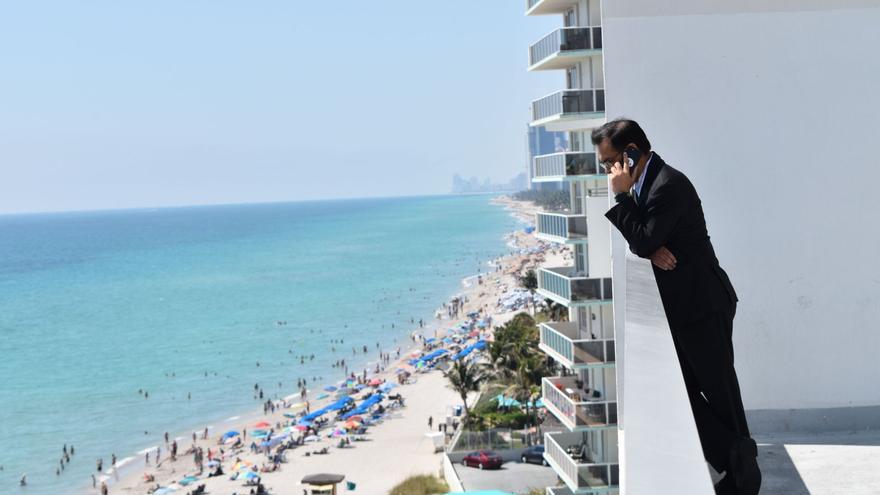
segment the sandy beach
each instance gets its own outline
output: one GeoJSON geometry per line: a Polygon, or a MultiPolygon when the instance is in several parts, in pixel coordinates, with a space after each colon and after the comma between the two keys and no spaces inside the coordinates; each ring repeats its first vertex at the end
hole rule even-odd
{"type": "MultiPolygon", "coordinates": [[[[446,378],[437,370],[413,373],[413,382],[398,386],[388,393],[401,395],[405,400],[404,407],[387,409],[387,415],[379,422],[368,427],[363,441],[355,441],[345,448],[338,448],[338,438],[328,438],[327,433],[333,430],[333,421],[319,432],[320,440],[297,446],[285,452],[286,459],[275,472],[260,473],[262,483],[270,493],[280,495],[305,493],[300,481],[306,475],[318,473],[344,473],[346,480],[356,483],[358,494],[384,494],[408,476],[418,474],[440,474],[443,454],[435,453],[432,439],[428,437],[428,418],[433,417],[433,432],[460,401],[458,394],[448,387],[446,378]],[[328,447],[328,455],[304,455],[328,447]]],[[[502,325],[523,309],[505,307],[499,304],[519,288],[517,277],[526,270],[547,261],[557,261],[562,265],[570,255],[565,249],[539,240],[532,234],[519,230],[509,234],[506,239],[512,253],[497,260],[483,272],[465,280],[461,292],[452,296],[464,302],[457,316],[448,314],[449,300],[437,309],[438,318],[428,327],[443,329],[433,331],[433,337],[442,338],[448,328],[464,320],[467,313],[480,312],[480,319],[491,318],[492,326],[502,325]]],[[[197,472],[193,454],[186,453],[194,444],[191,436],[177,437],[179,447],[176,461],[171,461],[168,455],[170,445],[162,445],[162,463],[156,467],[153,452],[150,466],[145,466],[142,453],[120,472],[117,481],[112,472],[107,480],[110,494],[145,494],[157,486],[167,487],[197,472]],[[150,482],[145,481],[144,474],[154,476],[150,482]]],[[[253,431],[257,422],[265,421],[274,427],[293,423],[289,416],[305,409],[297,401],[278,402],[274,412],[250,412],[212,429],[205,440],[200,433],[194,445],[217,457],[220,437],[228,430],[253,431]]],[[[184,494],[204,483],[207,492],[213,494],[248,494],[253,487],[245,485],[244,480],[230,480],[231,467],[239,459],[260,466],[267,462],[266,454],[251,452],[247,447],[253,440],[248,435],[242,451],[223,460],[224,476],[207,478],[208,468],[194,483],[177,488],[173,493],[184,494]]],[[[418,338],[410,349],[401,348],[400,359],[396,358],[395,350],[383,349],[391,357],[378,373],[368,373],[367,378],[397,383],[395,370],[411,358],[413,351],[423,348],[418,338]]],[[[531,203],[515,201],[505,196],[492,199],[519,219],[531,223],[538,208],[531,203]]],[[[335,401],[334,395],[318,400],[326,383],[312,388],[308,391],[309,410],[314,411],[335,401]]],[[[491,341],[491,328],[486,328],[479,336],[491,341]]],[[[94,492],[100,493],[100,480],[94,492]]]]}

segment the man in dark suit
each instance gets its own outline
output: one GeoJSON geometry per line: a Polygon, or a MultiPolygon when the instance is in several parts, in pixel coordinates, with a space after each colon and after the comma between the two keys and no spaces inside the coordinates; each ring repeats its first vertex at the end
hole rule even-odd
{"type": "Polygon", "coordinates": [[[733,359],[732,326],[738,299],[725,271],[720,267],[708,234],[700,200],[694,187],[686,176],[666,163],[653,151],[645,133],[634,120],[613,120],[592,132],[592,142],[596,145],[600,160],[609,172],[611,190],[615,204],[605,215],[617,228],[628,242],[632,253],[650,259],[679,360],[705,458],[719,473],[727,472],[716,486],[716,493],[757,494],[760,488],[761,474],[757,464],[757,450],[747,425],[733,359]],[[630,165],[630,155],[638,158],[630,165]]]}

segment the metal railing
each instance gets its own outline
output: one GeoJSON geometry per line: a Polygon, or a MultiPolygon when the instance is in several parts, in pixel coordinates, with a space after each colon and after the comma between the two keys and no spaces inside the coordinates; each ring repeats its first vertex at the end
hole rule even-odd
{"type": "Polygon", "coordinates": [[[593,462],[589,459],[583,460],[575,460],[557,441],[552,434],[545,434],[545,457],[549,458],[562,472],[558,473],[571,489],[596,488],[615,486],[619,484],[619,463],[593,462]]]}
{"type": "Polygon", "coordinates": [[[567,239],[583,238],[587,236],[587,224],[585,215],[570,215],[557,213],[541,212],[536,214],[536,227],[538,233],[567,239]]]}
{"type": "Polygon", "coordinates": [[[590,50],[597,50],[602,48],[601,26],[594,27],[563,27],[553,31],[529,47],[529,64],[534,65],[557,53],[569,51],[590,50]]]}
{"type": "Polygon", "coordinates": [[[536,156],[534,159],[534,178],[549,177],[573,176],[592,175],[606,175],[605,169],[598,162],[596,153],[588,152],[563,152],[536,156]]]}
{"type": "Polygon", "coordinates": [[[577,339],[569,337],[548,323],[541,323],[539,327],[540,331],[540,343],[552,350],[559,356],[565,359],[568,367],[579,366],[599,365],[615,362],[615,354],[614,339],[577,339]]]}
{"type": "Polygon", "coordinates": [[[603,397],[594,397],[581,390],[575,390],[568,387],[561,389],[557,386],[559,382],[558,378],[550,378],[544,377],[542,381],[542,398],[545,403],[552,406],[551,410],[557,417],[571,428],[598,427],[613,425],[617,424],[617,401],[609,401],[603,397]]]}
{"type": "Polygon", "coordinates": [[[535,121],[550,117],[572,114],[604,112],[605,108],[604,89],[573,89],[559,91],[532,102],[532,120],[535,121]]]}
{"type": "Polygon", "coordinates": [[[612,287],[611,278],[589,278],[573,273],[575,268],[566,267],[562,268],[540,268],[538,272],[538,288],[551,293],[567,301],[574,302],[610,300],[612,296],[612,287]]]}

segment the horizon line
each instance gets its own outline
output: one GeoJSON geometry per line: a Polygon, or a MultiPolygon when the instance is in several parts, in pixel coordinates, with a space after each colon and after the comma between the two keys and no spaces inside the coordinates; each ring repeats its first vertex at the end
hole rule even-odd
{"type": "Polygon", "coordinates": [[[237,201],[229,202],[180,204],[152,205],[136,206],[117,208],[93,208],[62,210],[44,210],[0,212],[0,217],[35,215],[41,215],[87,213],[114,212],[136,211],[141,210],[191,208],[203,207],[263,205],[297,203],[356,200],[373,199],[412,198],[450,196],[483,195],[506,195],[516,191],[496,191],[478,192],[422,194],[409,194],[378,196],[335,197],[294,200],[237,201]]]}

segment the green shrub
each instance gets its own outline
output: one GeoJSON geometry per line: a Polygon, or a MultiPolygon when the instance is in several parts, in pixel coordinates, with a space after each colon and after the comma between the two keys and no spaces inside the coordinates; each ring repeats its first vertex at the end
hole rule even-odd
{"type": "Polygon", "coordinates": [[[449,491],[448,485],[442,480],[430,475],[417,475],[408,478],[393,488],[388,495],[430,495],[443,494],[449,491]]]}

